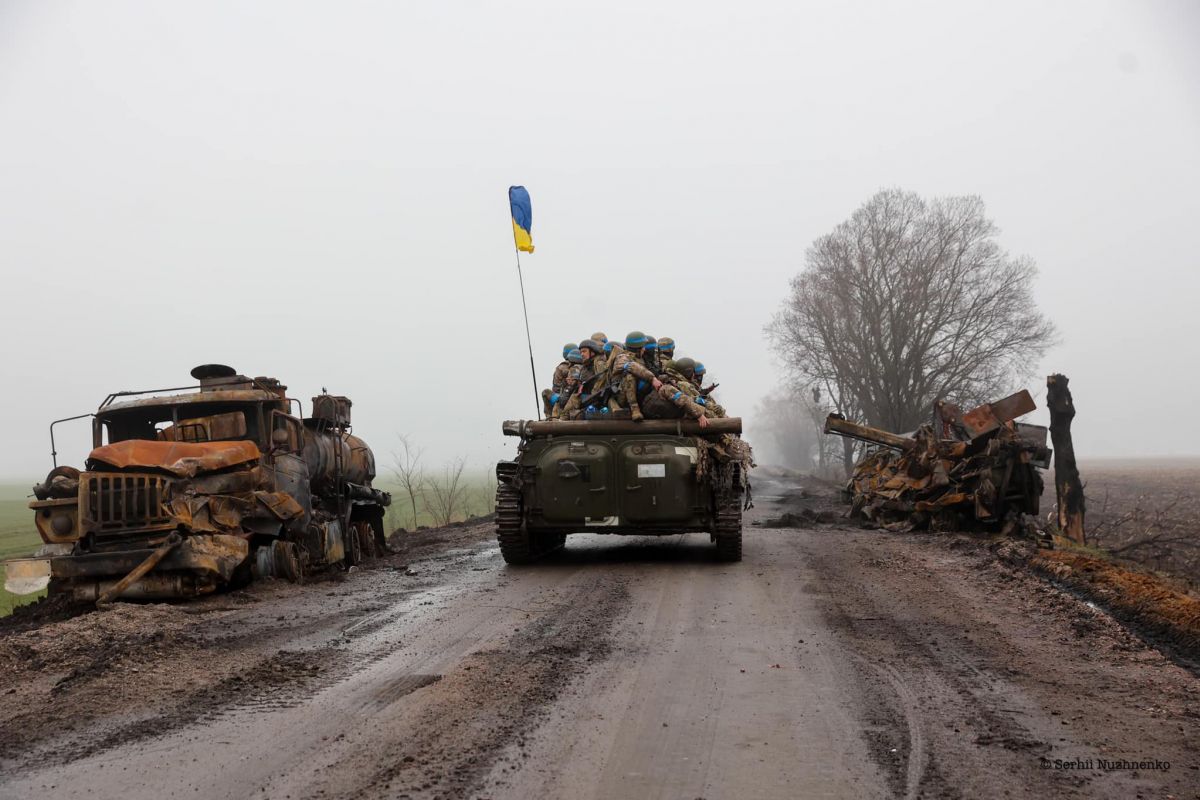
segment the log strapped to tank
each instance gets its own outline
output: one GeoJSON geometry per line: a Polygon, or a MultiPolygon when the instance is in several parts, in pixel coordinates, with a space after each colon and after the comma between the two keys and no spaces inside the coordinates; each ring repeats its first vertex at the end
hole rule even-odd
{"type": "Polygon", "coordinates": [[[737,417],[709,419],[706,428],[701,428],[697,421],[688,419],[656,420],[575,420],[569,421],[559,420],[549,421],[515,420],[505,421],[502,426],[504,435],[525,438],[542,436],[647,434],[661,434],[687,436],[700,436],[730,434],[742,434],[742,420],[737,417]]]}

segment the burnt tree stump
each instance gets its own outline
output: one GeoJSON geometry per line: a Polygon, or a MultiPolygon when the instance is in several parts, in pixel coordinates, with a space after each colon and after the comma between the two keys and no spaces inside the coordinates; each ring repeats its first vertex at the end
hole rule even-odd
{"type": "Polygon", "coordinates": [[[1068,385],[1070,380],[1062,374],[1055,374],[1047,377],[1047,403],[1050,415],[1050,432],[1054,453],[1054,472],[1057,503],[1058,524],[1062,534],[1072,541],[1082,545],[1085,541],[1084,525],[1085,511],[1085,499],[1076,461],[1070,427],[1076,412],[1068,385]]]}

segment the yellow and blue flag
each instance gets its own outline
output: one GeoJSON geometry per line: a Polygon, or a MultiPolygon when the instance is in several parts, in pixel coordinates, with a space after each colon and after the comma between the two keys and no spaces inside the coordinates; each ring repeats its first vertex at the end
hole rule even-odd
{"type": "Polygon", "coordinates": [[[528,191],[522,186],[512,186],[508,189],[516,248],[520,251],[531,253],[535,251],[531,234],[532,224],[532,216],[531,201],[528,191]]]}

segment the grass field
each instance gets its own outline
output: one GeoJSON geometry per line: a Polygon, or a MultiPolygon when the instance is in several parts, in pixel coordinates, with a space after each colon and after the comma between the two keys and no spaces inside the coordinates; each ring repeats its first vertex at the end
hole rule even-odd
{"type": "MultiPolygon", "coordinates": [[[[31,555],[42,542],[35,530],[32,513],[27,506],[29,500],[31,481],[27,484],[0,484],[0,559],[31,555]]],[[[26,596],[17,596],[9,594],[0,583],[0,616],[7,615],[18,605],[34,601],[45,593],[26,596]]]]}

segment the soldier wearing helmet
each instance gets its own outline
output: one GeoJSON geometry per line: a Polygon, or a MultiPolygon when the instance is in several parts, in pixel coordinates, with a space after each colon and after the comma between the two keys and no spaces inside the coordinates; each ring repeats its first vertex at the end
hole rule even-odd
{"type": "Polygon", "coordinates": [[[597,386],[604,380],[598,357],[603,353],[603,345],[593,339],[585,339],[579,343],[578,349],[580,353],[581,363],[579,368],[578,383],[572,390],[569,397],[564,403],[560,416],[564,416],[568,419],[577,419],[583,412],[581,400],[585,394],[589,395],[595,391],[597,386]]]}
{"type": "Polygon", "coordinates": [[[713,416],[719,418],[723,418],[727,415],[725,409],[712,398],[711,393],[716,386],[711,386],[707,389],[703,389],[703,384],[706,377],[706,368],[702,362],[696,361],[694,365],[692,383],[696,389],[698,398],[707,408],[713,412],[713,416]]]}
{"type": "Polygon", "coordinates": [[[644,418],[638,400],[638,382],[643,381],[643,390],[648,391],[650,387],[657,391],[662,384],[652,370],[647,367],[643,361],[643,352],[647,339],[646,335],[640,331],[631,331],[625,338],[624,349],[613,356],[609,363],[610,383],[619,385],[615,397],[610,402],[610,406],[615,412],[624,406],[629,408],[633,420],[638,421],[644,418]]]}
{"type": "Polygon", "coordinates": [[[661,371],[657,341],[654,336],[646,335],[646,343],[643,349],[643,362],[647,368],[656,374],[661,371]]]}
{"type": "Polygon", "coordinates": [[[658,341],[658,350],[660,361],[664,364],[674,358],[675,347],[675,343],[673,339],[669,337],[660,337],[658,341]]]}
{"type": "Polygon", "coordinates": [[[580,374],[583,362],[583,358],[579,349],[572,346],[566,357],[570,366],[561,390],[551,396],[552,408],[550,419],[558,419],[564,417],[564,410],[571,396],[578,391],[580,383],[580,374]]]}
{"type": "Polygon", "coordinates": [[[646,418],[655,419],[674,419],[685,417],[697,420],[700,428],[706,428],[710,417],[714,416],[702,400],[698,401],[695,388],[685,376],[684,371],[693,371],[694,365],[690,359],[681,359],[682,365],[675,361],[668,363],[659,386],[649,393],[642,402],[646,418]]]}
{"type": "Polygon", "coordinates": [[[568,357],[570,352],[577,349],[575,343],[568,343],[563,346],[562,353],[563,361],[556,366],[553,373],[551,388],[541,391],[546,419],[552,418],[552,412],[557,402],[556,395],[561,395],[566,384],[566,380],[572,364],[568,357]]]}

